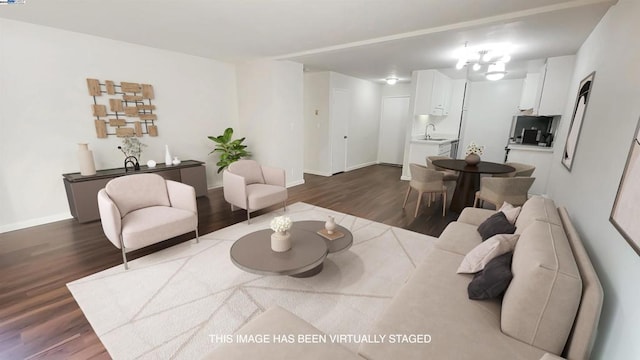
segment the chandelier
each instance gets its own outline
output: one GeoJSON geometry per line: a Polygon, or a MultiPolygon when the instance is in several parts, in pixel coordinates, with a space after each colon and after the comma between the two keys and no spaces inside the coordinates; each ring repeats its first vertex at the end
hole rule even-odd
{"type": "Polygon", "coordinates": [[[502,79],[507,74],[506,69],[506,63],[511,60],[510,51],[510,46],[507,44],[498,44],[472,47],[468,47],[465,43],[465,47],[459,51],[456,56],[458,60],[456,64],[456,69],[460,70],[466,67],[475,72],[480,72],[484,67],[486,79],[493,81],[502,79]]]}

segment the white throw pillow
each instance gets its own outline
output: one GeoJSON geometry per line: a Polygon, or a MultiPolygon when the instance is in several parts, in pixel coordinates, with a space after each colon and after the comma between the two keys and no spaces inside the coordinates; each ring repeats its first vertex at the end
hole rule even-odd
{"type": "Polygon", "coordinates": [[[493,258],[514,250],[519,236],[518,234],[497,234],[478,245],[466,255],[457,270],[457,273],[467,273],[469,274],[481,271],[493,258]]]}
{"type": "Polygon", "coordinates": [[[504,202],[502,206],[498,211],[500,211],[504,213],[506,218],[511,224],[515,224],[516,220],[520,213],[521,209],[521,207],[515,207],[509,203],[505,202],[504,202]]]}

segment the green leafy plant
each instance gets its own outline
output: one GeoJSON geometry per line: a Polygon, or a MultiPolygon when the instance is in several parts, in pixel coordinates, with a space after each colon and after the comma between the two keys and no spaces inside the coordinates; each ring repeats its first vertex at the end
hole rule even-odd
{"type": "Polygon", "coordinates": [[[233,132],[233,128],[227,128],[222,135],[216,136],[208,136],[208,138],[216,143],[216,147],[210,154],[217,152],[220,152],[220,158],[216,165],[219,166],[217,173],[220,173],[232,163],[243,158],[251,156],[251,153],[246,150],[247,146],[242,144],[245,139],[244,137],[236,140],[232,140],[233,132]]]}

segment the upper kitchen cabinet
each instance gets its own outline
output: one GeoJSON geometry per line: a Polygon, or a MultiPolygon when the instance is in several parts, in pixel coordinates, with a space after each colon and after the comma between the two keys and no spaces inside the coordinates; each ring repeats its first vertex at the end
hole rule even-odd
{"type": "Polygon", "coordinates": [[[519,109],[524,110],[533,109],[532,114],[537,115],[558,115],[563,114],[567,99],[571,78],[572,79],[575,56],[571,55],[558,57],[548,58],[540,70],[540,72],[528,73],[525,79],[519,109]]]}
{"type": "Polygon", "coordinates": [[[415,98],[414,115],[423,115],[446,116],[449,114],[452,86],[451,79],[443,74],[435,70],[422,70],[420,71],[414,71],[412,79],[415,85],[415,98]]]}
{"type": "Polygon", "coordinates": [[[538,110],[538,115],[554,115],[563,114],[567,103],[567,98],[574,68],[575,56],[568,56],[556,57],[547,59],[546,68],[544,79],[538,110]]]}

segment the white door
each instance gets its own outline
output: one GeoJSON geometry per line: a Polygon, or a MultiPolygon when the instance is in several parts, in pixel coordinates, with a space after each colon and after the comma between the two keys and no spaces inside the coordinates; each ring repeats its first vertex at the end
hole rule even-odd
{"type": "Polygon", "coordinates": [[[332,156],[331,167],[332,174],[343,172],[346,170],[347,150],[347,139],[348,123],[350,115],[350,94],[347,90],[339,89],[333,89],[332,93],[331,114],[331,152],[332,156]]]}
{"type": "Polygon", "coordinates": [[[403,162],[405,142],[406,128],[410,99],[407,95],[400,97],[383,97],[379,137],[378,161],[382,163],[395,164],[401,165],[403,162]]]}

